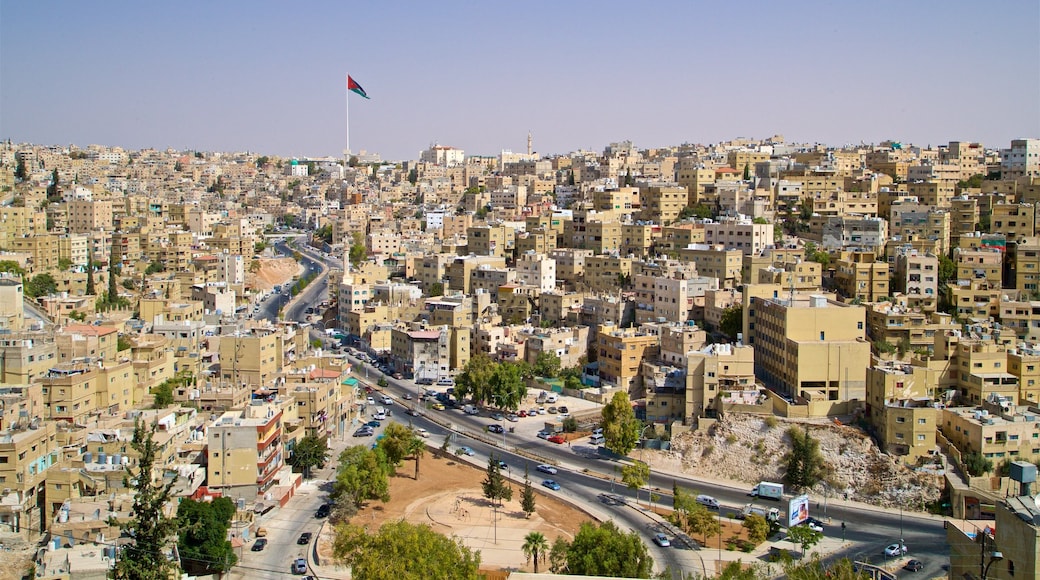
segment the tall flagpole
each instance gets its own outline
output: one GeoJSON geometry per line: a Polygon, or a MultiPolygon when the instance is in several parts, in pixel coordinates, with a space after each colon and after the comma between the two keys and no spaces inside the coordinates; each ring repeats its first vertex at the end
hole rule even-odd
{"type": "Polygon", "coordinates": [[[346,89],[346,101],[343,108],[346,112],[346,148],[343,152],[343,155],[347,156],[346,162],[349,162],[350,148],[350,89],[349,87],[350,83],[349,79],[351,75],[346,75],[347,80],[345,85],[346,89]]]}

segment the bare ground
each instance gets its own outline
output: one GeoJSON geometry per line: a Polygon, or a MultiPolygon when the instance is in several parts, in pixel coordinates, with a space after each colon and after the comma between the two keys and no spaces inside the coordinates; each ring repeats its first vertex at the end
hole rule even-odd
{"type": "Polygon", "coordinates": [[[254,289],[268,291],[278,284],[284,284],[302,271],[303,267],[292,258],[258,258],[260,267],[258,271],[246,273],[246,286],[254,289]]]}

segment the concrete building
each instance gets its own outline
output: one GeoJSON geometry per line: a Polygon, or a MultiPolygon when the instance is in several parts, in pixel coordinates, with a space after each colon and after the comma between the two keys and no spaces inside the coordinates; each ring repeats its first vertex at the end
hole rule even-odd
{"type": "Polygon", "coordinates": [[[865,302],[874,302],[890,295],[889,263],[877,261],[876,256],[873,252],[853,252],[835,261],[835,286],[839,294],[850,299],[858,299],[865,302]]]}
{"type": "Polygon", "coordinates": [[[935,254],[923,253],[906,246],[900,246],[895,249],[892,292],[933,297],[938,297],[938,281],[939,259],[935,254]]]}
{"type": "Polygon", "coordinates": [[[717,223],[704,223],[705,244],[720,245],[729,250],[734,249],[739,250],[745,255],[759,254],[767,248],[774,245],[774,225],[770,223],[756,223],[746,219],[725,219],[717,223]]]}
{"type": "Polygon", "coordinates": [[[251,404],[243,410],[226,412],[209,425],[207,432],[207,483],[210,488],[221,492],[224,496],[252,501],[267,492],[276,482],[276,475],[284,465],[282,438],[282,423],[283,411],[274,405],[262,404],[251,404]]]}
{"type": "Polygon", "coordinates": [[[755,349],[749,345],[739,344],[712,344],[686,354],[686,376],[685,419],[687,423],[697,417],[714,416],[718,396],[724,391],[742,391],[753,390],[757,382],[755,376],[755,349]]]}
{"type": "Polygon", "coordinates": [[[914,465],[919,459],[930,456],[936,449],[936,436],[938,411],[933,405],[935,385],[929,379],[931,373],[926,368],[893,361],[881,361],[867,370],[867,409],[868,417],[878,435],[882,449],[887,453],[905,457],[904,462],[914,465]]]}
{"type": "Polygon", "coordinates": [[[1013,139],[1009,149],[1001,150],[1001,175],[1003,179],[1035,178],[1040,177],[1040,139],[1013,139]]]}
{"type": "Polygon", "coordinates": [[[596,360],[599,364],[599,374],[603,383],[617,387],[631,394],[641,388],[640,370],[643,360],[657,358],[659,351],[659,337],[641,330],[633,329],[623,329],[614,325],[603,324],[598,327],[594,344],[597,353],[596,360]]]}
{"type": "Polygon", "coordinates": [[[450,335],[447,328],[431,329],[413,329],[394,327],[391,333],[391,345],[390,354],[392,363],[396,371],[408,376],[417,376],[433,378],[449,376],[451,367],[450,335]]]}

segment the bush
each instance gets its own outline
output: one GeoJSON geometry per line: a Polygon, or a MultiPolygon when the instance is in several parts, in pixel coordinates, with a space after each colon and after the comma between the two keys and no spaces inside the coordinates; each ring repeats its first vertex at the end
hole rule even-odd
{"type": "Polygon", "coordinates": [[[775,428],[778,424],[777,418],[773,416],[768,416],[764,421],[765,425],[769,428],[775,428]]]}

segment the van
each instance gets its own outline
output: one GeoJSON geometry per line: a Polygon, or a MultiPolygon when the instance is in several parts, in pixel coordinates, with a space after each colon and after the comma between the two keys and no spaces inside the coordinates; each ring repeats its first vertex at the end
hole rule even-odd
{"type": "Polygon", "coordinates": [[[718,501],[714,497],[706,495],[698,495],[695,501],[699,504],[704,506],[710,509],[719,509],[719,505],[718,501]]]}
{"type": "Polygon", "coordinates": [[[558,400],[558,395],[555,393],[551,393],[546,396],[546,398],[544,402],[552,404],[552,403],[556,403],[558,400]]]}
{"type": "Polygon", "coordinates": [[[600,434],[595,434],[590,437],[589,442],[592,445],[601,445],[605,443],[605,439],[601,432],[600,434]]]}
{"type": "Polygon", "coordinates": [[[595,436],[602,435],[603,433],[603,429],[602,427],[598,427],[593,430],[592,435],[595,436]]]}
{"type": "Polygon", "coordinates": [[[450,377],[442,377],[438,379],[436,384],[439,386],[454,386],[454,380],[450,377]]]}
{"type": "Polygon", "coordinates": [[[473,415],[477,415],[479,412],[476,406],[471,404],[463,406],[463,410],[466,414],[473,415]]]}

